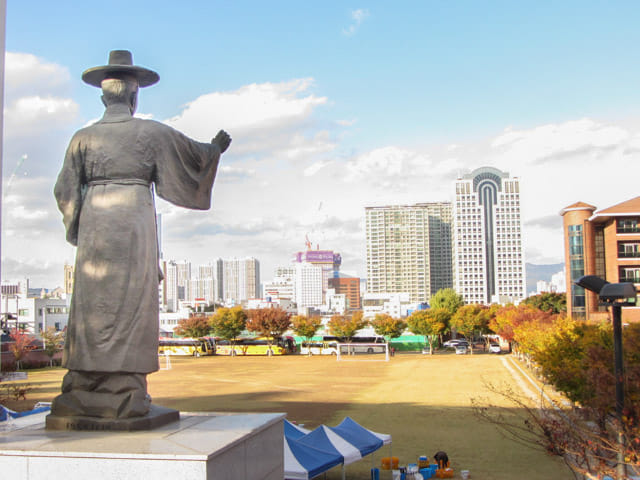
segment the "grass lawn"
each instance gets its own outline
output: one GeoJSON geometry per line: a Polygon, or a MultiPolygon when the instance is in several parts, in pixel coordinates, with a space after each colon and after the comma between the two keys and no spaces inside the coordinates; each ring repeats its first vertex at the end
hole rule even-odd
{"type": "MultiPolygon", "coordinates": [[[[149,376],[149,391],[155,403],[183,411],[286,412],[288,419],[312,428],[321,424],[336,425],[347,415],[371,430],[393,434],[393,455],[400,457],[400,464],[415,463],[421,454],[431,458],[437,450],[447,451],[454,470],[469,469],[472,479],[510,480],[514,479],[549,480],[574,478],[561,460],[506,440],[492,425],[481,422],[475,418],[470,407],[470,397],[487,397],[491,395],[484,387],[484,381],[514,383],[512,375],[503,364],[503,356],[482,354],[472,355],[433,355],[406,354],[393,356],[390,361],[336,361],[335,357],[305,356],[265,357],[173,357],[171,370],[162,370],[149,376]]],[[[64,369],[29,371],[29,383],[34,389],[28,393],[28,401],[47,401],[57,395],[64,369]]],[[[389,455],[389,448],[385,447],[367,458],[346,467],[347,479],[368,479],[371,466],[380,466],[380,457],[389,455]]],[[[325,476],[330,480],[341,478],[340,467],[336,467],[325,476]]],[[[500,400],[492,398],[499,405],[500,400]]]]}

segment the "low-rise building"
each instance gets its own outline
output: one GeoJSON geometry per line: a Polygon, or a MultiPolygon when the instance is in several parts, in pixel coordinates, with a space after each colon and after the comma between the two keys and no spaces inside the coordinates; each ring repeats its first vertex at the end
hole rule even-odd
{"type": "Polygon", "coordinates": [[[412,304],[410,301],[410,296],[408,292],[400,293],[365,293],[362,300],[363,310],[363,316],[367,319],[374,318],[376,314],[387,314],[395,318],[406,317],[409,309],[412,304]]]}

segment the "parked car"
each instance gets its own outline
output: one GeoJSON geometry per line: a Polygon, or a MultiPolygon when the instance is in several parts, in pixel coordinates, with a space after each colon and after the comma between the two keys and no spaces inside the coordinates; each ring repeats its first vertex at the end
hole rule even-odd
{"type": "Polygon", "coordinates": [[[490,343],[489,348],[489,352],[492,353],[500,354],[501,352],[501,348],[499,344],[497,343],[490,343]]]}
{"type": "Polygon", "coordinates": [[[458,344],[455,348],[455,353],[458,354],[467,354],[468,352],[468,342],[464,342],[467,344],[465,345],[461,344],[463,343],[458,344]]]}
{"type": "Polygon", "coordinates": [[[458,344],[463,344],[467,346],[469,345],[468,341],[464,339],[452,339],[443,343],[443,347],[450,348],[455,348],[458,344]]]}

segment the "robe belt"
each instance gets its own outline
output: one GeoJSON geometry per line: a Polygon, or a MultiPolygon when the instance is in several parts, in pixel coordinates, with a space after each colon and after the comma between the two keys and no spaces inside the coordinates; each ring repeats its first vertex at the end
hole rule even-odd
{"type": "Polygon", "coordinates": [[[140,185],[148,187],[150,186],[150,182],[142,179],[130,178],[122,178],[118,179],[101,179],[89,181],[88,184],[89,187],[99,185],[117,184],[124,185],[140,185]]]}

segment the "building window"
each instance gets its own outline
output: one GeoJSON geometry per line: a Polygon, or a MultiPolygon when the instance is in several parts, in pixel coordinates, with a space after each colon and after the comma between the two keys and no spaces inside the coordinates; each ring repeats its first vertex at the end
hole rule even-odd
{"type": "Polygon", "coordinates": [[[618,258],[635,258],[640,257],[640,243],[618,242],[618,258]]]}
{"type": "Polygon", "coordinates": [[[619,267],[619,282],[625,282],[640,283],[640,267],[636,266],[631,267],[619,267]]]}
{"type": "Polygon", "coordinates": [[[621,219],[617,220],[617,233],[640,233],[640,229],[638,223],[638,218],[628,218],[626,219],[621,219]]]}

